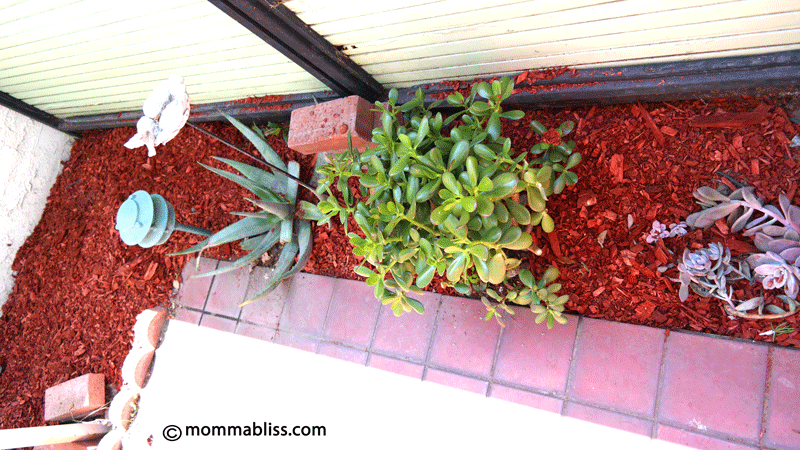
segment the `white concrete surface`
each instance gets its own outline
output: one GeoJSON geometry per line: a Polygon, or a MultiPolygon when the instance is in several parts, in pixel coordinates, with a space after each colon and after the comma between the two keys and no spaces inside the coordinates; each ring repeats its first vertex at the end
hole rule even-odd
{"type": "Polygon", "coordinates": [[[42,215],[51,189],[62,168],[61,162],[68,160],[74,140],[71,136],[15,112],[0,105],[0,305],[5,303],[14,286],[11,269],[16,253],[34,229],[42,215]]]}
{"type": "Polygon", "coordinates": [[[684,447],[480,395],[270,343],[173,320],[169,324],[163,342],[156,352],[151,379],[142,391],[130,440],[141,443],[152,435],[152,449],[255,448],[308,449],[331,448],[523,448],[560,449],[583,448],[644,449],[672,449],[684,447]],[[279,433],[284,425],[290,434],[295,426],[325,426],[325,436],[265,436],[264,425],[279,433]],[[255,434],[261,426],[261,436],[220,436],[220,432],[236,431],[236,425],[255,434]],[[188,427],[197,427],[198,436],[192,436],[188,427]]]}

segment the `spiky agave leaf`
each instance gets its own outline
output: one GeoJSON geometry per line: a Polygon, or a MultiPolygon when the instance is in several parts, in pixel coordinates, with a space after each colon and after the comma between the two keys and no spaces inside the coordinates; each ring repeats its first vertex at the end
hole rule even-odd
{"type": "Polygon", "coordinates": [[[278,221],[277,217],[272,216],[270,217],[247,217],[223,229],[211,236],[208,240],[207,247],[212,247],[239,240],[267,232],[273,228],[278,221]]]}
{"type": "Polygon", "coordinates": [[[199,164],[203,167],[235,183],[251,192],[263,200],[268,201],[273,201],[275,202],[280,201],[280,197],[279,197],[264,186],[253,181],[245,177],[200,163],[199,164]]]}
{"type": "Polygon", "coordinates": [[[168,256],[177,256],[184,255],[204,250],[206,248],[217,246],[237,240],[251,237],[266,233],[272,229],[278,221],[278,217],[259,214],[253,217],[247,217],[221,230],[210,237],[189,248],[168,254],[168,256]]]}
{"type": "MultiPolygon", "coordinates": [[[[296,203],[298,185],[294,180],[286,178],[286,199],[288,203],[294,206],[296,203]]],[[[281,242],[287,242],[291,241],[293,232],[293,220],[289,219],[290,220],[284,220],[281,224],[281,242]]],[[[288,172],[295,177],[299,176],[300,168],[299,164],[292,160],[288,165],[288,172]]]]}
{"type": "Polygon", "coordinates": [[[245,199],[263,210],[262,213],[266,212],[267,213],[272,214],[278,217],[282,220],[291,219],[292,210],[291,205],[283,202],[268,202],[261,200],[246,198],[245,199]]]}
{"type": "MultiPolygon", "coordinates": [[[[313,240],[312,241],[311,223],[306,221],[299,221],[297,227],[298,231],[297,236],[297,248],[293,253],[291,248],[287,252],[287,256],[284,256],[284,250],[281,254],[272,276],[266,287],[261,291],[240,305],[243,306],[261,298],[268,294],[276,288],[279,282],[294,275],[298,272],[306,265],[311,253],[313,240]],[[298,257],[297,263],[290,269],[288,268],[293,261],[296,254],[298,257]],[[288,263],[285,270],[278,270],[288,263]]],[[[284,249],[291,244],[296,244],[293,242],[284,246],[284,249]]]]}
{"type": "Polygon", "coordinates": [[[205,273],[193,275],[192,277],[202,277],[211,276],[235,270],[245,266],[246,265],[259,258],[276,244],[279,236],[275,230],[264,234],[257,246],[248,254],[238,259],[229,265],[205,273]]]}
{"type": "Polygon", "coordinates": [[[248,179],[278,194],[285,194],[286,187],[285,183],[281,183],[274,174],[248,164],[233,160],[221,157],[213,156],[212,158],[221,162],[235,169],[248,179]]]}
{"type": "Polygon", "coordinates": [[[285,244],[274,268],[273,274],[265,288],[258,294],[252,298],[247,300],[238,306],[242,307],[262,297],[275,289],[280,281],[284,278],[284,274],[288,271],[298,253],[298,244],[295,242],[290,242],[285,244]]]}
{"type": "MultiPolygon", "coordinates": [[[[222,115],[238,129],[258,150],[264,159],[271,164],[285,171],[287,170],[287,167],[275,150],[264,139],[251,129],[232,117],[223,112],[222,115]]],[[[275,176],[280,182],[285,183],[286,177],[285,175],[278,173],[274,173],[275,176]]]]}

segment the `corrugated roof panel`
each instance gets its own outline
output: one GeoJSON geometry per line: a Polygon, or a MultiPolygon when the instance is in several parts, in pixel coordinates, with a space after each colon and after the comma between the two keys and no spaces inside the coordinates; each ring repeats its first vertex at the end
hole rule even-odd
{"type": "Polygon", "coordinates": [[[63,1],[57,3],[29,1],[12,5],[7,2],[0,6],[0,90],[61,118],[140,109],[143,101],[155,85],[170,75],[176,73],[185,76],[193,103],[228,101],[253,96],[309,92],[327,89],[323,84],[205,0],[176,0],[169,2],[146,0],[134,3],[110,3],[98,0],[63,1]]]}
{"type": "Polygon", "coordinates": [[[291,0],[285,3],[291,9],[302,2],[304,9],[297,14],[334,44],[342,46],[345,53],[386,86],[402,87],[446,79],[469,79],[482,76],[558,66],[607,66],[764,53],[800,48],[800,2],[777,2],[773,0],[673,0],[668,2],[589,0],[502,0],[490,3],[444,0],[398,6],[394,3],[361,0],[331,8],[322,0],[291,0]],[[384,10],[377,9],[376,3],[382,5],[384,10]]]}

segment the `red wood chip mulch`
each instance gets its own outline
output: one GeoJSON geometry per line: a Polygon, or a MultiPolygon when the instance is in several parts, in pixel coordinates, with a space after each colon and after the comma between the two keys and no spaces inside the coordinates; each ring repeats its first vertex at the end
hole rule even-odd
{"type": "MultiPolygon", "coordinates": [[[[528,125],[533,118],[552,128],[569,119],[578,124],[572,136],[584,158],[576,170],[581,181],[550,200],[547,206],[556,223],[556,231],[548,235],[535,231],[535,242],[545,251],[541,258],[531,257],[531,264],[538,275],[551,263],[561,269],[562,292],[572,294],[566,309],[585,316],[674,329],[684,329],[800,347],[800,325],[796,316],[784,320],[794,331],[772,337],[758,334],[772,329],[768,321],[731,320],[721,310],[720,301],[692,296],[682,304],[678,299],[674,268],[661,275],[657,268],[675,261],[685,248],[696,249],[708,242],[724,241],[736,251],[749,249],[749,238],[731,235],[723,225],[650,244],[643,239],[655,219],[667,224],[679,222],[696,209],[691,192],[701,185],[715,185],[717,170],[756,187],[756,193],[772,204],[783,191],[798,205],[799,151],[788,144],[800,131],[775,98],[746,98],[528,111],[521,121],[504,123],[504,134],[512,138],[515,150],[528,150],[538,139],[528,125]]],[[[237,219],[228,212],[252,210],[244,190],[198,166],[197,162],[222,167],[210,157],[217,156],[246,161],[241,155],[189,127],[147,160],[145,149],[129,150],[122,146],[135,131],[131,128],[87,132],[75,146],[52,190],[42,219],[17,255],[13,268],[17,273],[15,286],[0,319],[0,429],[42,425],[44,389],[87,372],[101,373],[119,387],[121,364],[130,348],[135,317],[141,310],[168,302],[187,257],[170,257],[165,254],[197,243],[201,237],[177,231],[165,245],[148,249],[124,246],[114,228],[117,207],[134,191],[141,189],[162,195],[174,205],[178,222],[218,230],[237,219]]],[[[355,279],[356,260],[341,227],[317,227],[312,256],[305,270],[311,273],[355,279]]],[[[270,137],[271,144],[282,154],[301,163],[304,179],[311,178],[314,158],[291,152],[279,138],[270,137]]],[[[245,148],[253,149],[231,125],[207,122],[204,127],[245,148]]],[[[205,251],[204,256],[229,260],[243,253],[234,244],[205,251]]]]}

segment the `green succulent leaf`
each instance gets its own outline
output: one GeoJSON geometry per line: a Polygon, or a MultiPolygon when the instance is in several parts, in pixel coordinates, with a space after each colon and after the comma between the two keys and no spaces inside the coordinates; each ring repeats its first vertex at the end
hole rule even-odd
{"type": "Polygon", "coordinates": [[[497,112],[493,112],[489,119],[487,123],[486,130],[492,138],[493,141],[497,141],[502,131],[502,127],[499,114],[497,112]]]}
{"type": "Polygon", "coordinates": [[[544,232],[548,233],[553,232],[555,226],[554,222],[552,218],[549,214],[545,213],[542,215],[541,222],[541,227],[544,232]]]}
{"type": "Polygon", "coordinates": [[[539,135],[541,136],[545,134],[548,130],[545,126],[538,121],[534,120],[532,120],[530,125],[533,130],[539,135]]]}
{"type": "Polygon", "coordinates": [[[489,261],[488,264],[488,281],[494,284],[498,284],[502,283],[505,279],[506,275],[506,266],[505,259],[502,253],[497,252],[489,261]]]}
{"type": "Polygon", "coordinates": [[[491,200],[498,200],[508,195],[513,192],[517,185],[518,181],[516,174],[509,172],[503,172],[492,179],[493,189],[484,194],[491,200]]]}

